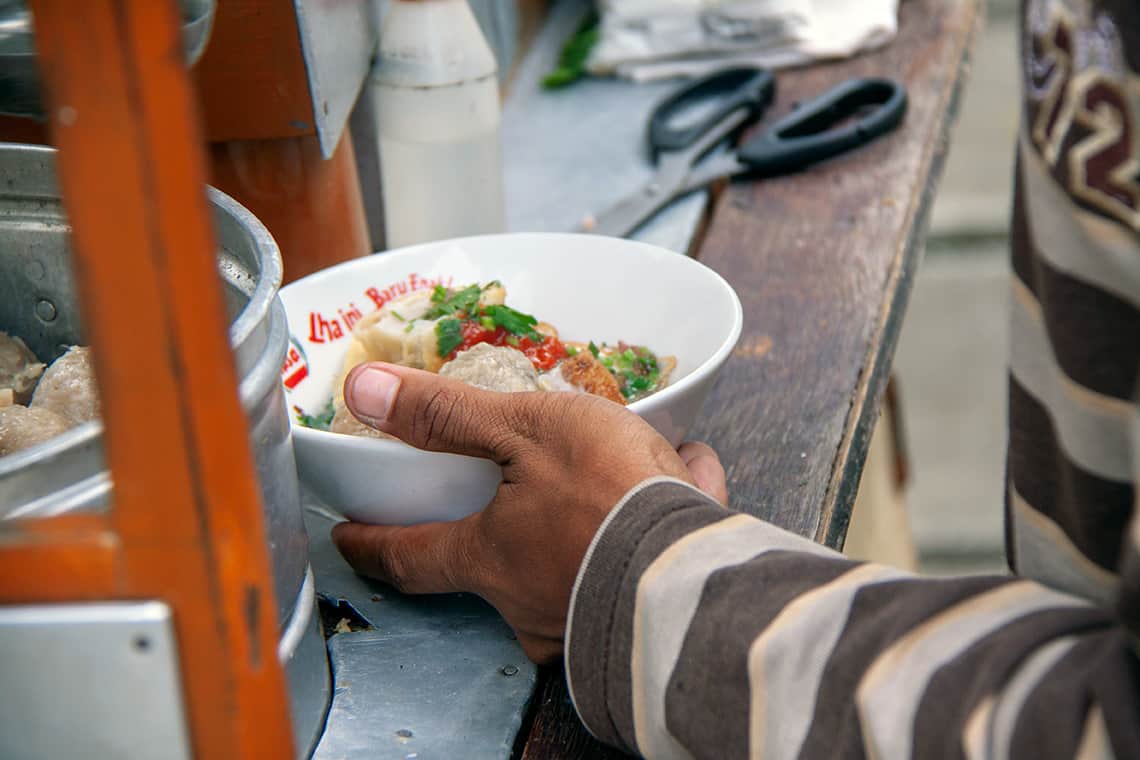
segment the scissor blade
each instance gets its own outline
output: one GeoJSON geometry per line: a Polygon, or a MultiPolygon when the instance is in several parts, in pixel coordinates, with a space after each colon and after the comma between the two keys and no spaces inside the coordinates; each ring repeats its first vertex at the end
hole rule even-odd
{"type": "Polygon", "coordinates": [[[692,169],[679,194],[685,194],[702,188],[718,180],[735,176],[746,172],[748,168],[737,159],[735,152],[731,152],[711,157],[692,169]]]}
{"type": "Polygon", "coordinates": [[[649,182],[639,191],[630,195],[604,211],[585,221],[581,227],[582,231],[617,237],[625,237],[633,232],[670,201],[673,196],[672,189],[666,189],[656,182],[649,182]]]}
{"type": "Polygon", "coordinates": [[[690,166],[687,158],[668,153],[661,159],[658,170],[643,187],[581,225],[581,231],[618,237],[628,236],[677,196],[685,182],[690,166]]]}

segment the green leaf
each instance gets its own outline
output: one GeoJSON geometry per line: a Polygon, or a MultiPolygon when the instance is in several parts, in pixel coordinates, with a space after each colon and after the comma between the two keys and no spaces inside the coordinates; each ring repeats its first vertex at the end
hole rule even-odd
{"type": "Polygon", "coordinates": [[[562,49],[557,67],[544,77],[542,84],[545,89],[555,89],[567,86],[586,75],[586,64],[590,54],[600,37],[599,21],[596,11],[588,15],[575,33],[567,40],[562,49]]]}
{"type": "Polygon", "coordinates": [[[306,414],[296,407],[293,407],[297,413],[298,422],[302,425],[309,428],[328,431],[330,427],[332,420],[335,415],[335,410],[331,398],[324,409],[316,415],[310,415],[306,414]]]}
{"type": "Polygon", "coordinates": [[[529,337],[539,342],[542,338],[533,328],[537,323],[536,318],[532,316],[503,305],[490,305],[483,310],[484,316],[490,317],[495,326],[503,328],[514,335],[529,337]]]}
{"type": "Polygon", "coordinates": [[[592,340],[588,345],[589,350],[594,357],[598,359],[599,353],[599,349],[596,344],[592,340]]]}
{"type": "Polygon", "coordinates": [[[436,303],[442,303],[446,301],[448,296],[448,290],[442,285],[436,285],[433,289],[430,301],[436,303]]]}
{"type": "Polygon", "coordinates": [[[472,285],[448,295],[445,290],[442,300],[437,300],[434,290],[431,301],[436,304],[423,315],[423,319],[432,319],[462,313],[469,316],[474,313],[475,308],[482,293],[482,289],[478,284],[472,285]]]}
{"type": "Polygon", "coordinates": [[[447,357],[462,344],[463,340],[461,324],[458,319],[451,317],[437,321],[435,331],[437,339],[437,349],[439,357],[447,357]]]}

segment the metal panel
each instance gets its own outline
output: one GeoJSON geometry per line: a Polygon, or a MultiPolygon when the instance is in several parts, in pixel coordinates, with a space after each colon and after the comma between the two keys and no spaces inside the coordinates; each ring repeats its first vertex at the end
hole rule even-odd
{"type": "MultiPolygon", "coordinates": [[[[646,123],[655,104],[679,85],[674,81],[638,84],[612,79],[586,78],[563,90],[544,91],[539,82],[556,65],[562,46],[593,6],[588,0],[561,0],[553,4],[539,36],[521,63],[503,111],[502,134],[508,231],[569,231],[577,229],[586,215],[598,213],[647,183],[654,171],[646,152],[646,123]]],[[[708,198],[707,191],[697,191],[672,203],[630,237],[687,254],[699,227],[708,198]]]]}
{"type": "Polygon", "coordinates": [[[78,757],[139,758],[189,758],[191,753],[185,719],[177,650],[169,607],[160,601],[0,607],[0,669],[5,687],[0,690],[0,756],[7,760],[78,757]]]}
{"type": "Polygon", "coordinates": [[[316,129],[323,154],[326,159],[332,156],[370,70],[372,55],[379,36],[374,5],[368,0],[294,0],[304,56],[310,85],[316,129]]]}
{"type": "Polygon", "coordinates": [[[535,685],[536,671],[497,612],[476,596],[456,594],[409,597],[355,575],[332,546],[328,532],[338,517],[315,505],[305,515],[311,543],[310,555],[320,596],[333,604],[344,602],[372,626],[371,630],[332,634],[328,643],[334,679],[334,694],[324,734],[313,756],[317,760],[352,760],[356,758],[464,758],[468,760],[500,760],[508,757],[535,685]]]}

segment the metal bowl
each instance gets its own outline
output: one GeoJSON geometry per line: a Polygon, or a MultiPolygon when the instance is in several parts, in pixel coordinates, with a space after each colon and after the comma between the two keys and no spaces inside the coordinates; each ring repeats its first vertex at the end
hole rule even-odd
{"type": "MultiPolygon", "coordinates": [[[[44,118],[44,109],[39,82],[32,18],[24,0],[0,0],[0,113],[38,118],[44,118]]],[[[216,10],[216,0],[179,0],[183,20],[182,38],[188,66],[192,66],[202,57],[209,38],[216,10]]]]}

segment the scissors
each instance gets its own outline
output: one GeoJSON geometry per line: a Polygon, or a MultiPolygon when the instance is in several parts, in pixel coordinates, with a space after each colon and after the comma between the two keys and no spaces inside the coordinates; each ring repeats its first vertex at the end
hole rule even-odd
{"type": "Polygon", "coordinates": [[[902,120],[908,103],[904,87],[889,79],[865,78],[850,80],[795,108],[792,112],[731,151],[702,160],[719,144],[759,119],[775,97],[775,79],[769,71],[751,66],[717,71],[681,88],[655,107],[648,122],[647,141],[658,170],[644,187],[582,225],[581,231],[620,237],[631,234],[672,200],[724,177],[765,177],[793,172],[860,146],[894,129],[902,120]],[[710,113],[693,124],[678,126],[673,123],[678,115],[701,101],[713,106],[710,113]]]}

